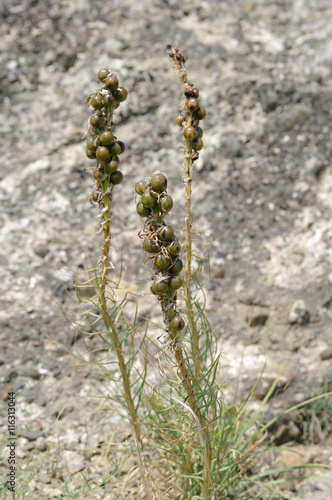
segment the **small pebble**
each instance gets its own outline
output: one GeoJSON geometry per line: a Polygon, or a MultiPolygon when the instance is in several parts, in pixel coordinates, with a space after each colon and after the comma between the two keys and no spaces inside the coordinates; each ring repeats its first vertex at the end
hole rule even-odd
{"type": "Polygon", "coordinates": [[[308,324],[310,321],[310,314],[308,310],[304,301],[302,300],[296,300],[292,305],[290,309],[289,316],[289,323],[292,324],[297,324],[295,323],[302,325],[308,324]]]}
{"type": "Polygon", "coordinates": [[[332,358],[332,346],[323,350],[320,355],[320,359],[323,360],[327,360],[332,358]]]}

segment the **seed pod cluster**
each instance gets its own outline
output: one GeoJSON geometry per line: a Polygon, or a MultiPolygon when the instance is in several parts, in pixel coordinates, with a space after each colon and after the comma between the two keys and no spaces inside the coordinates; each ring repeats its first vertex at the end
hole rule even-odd
{"type": "Polygon", "coordinates": [[[96,161],[92,169],[92,173],[95,181],[90,200],[96,202],[101,203],[104,195],[107,189],[112,189],[113,185],[120,184],[123,179],[123,174],[118,169],[120,161],[118,156],[125,151],[125,146],[123,142],[118,140],[112,132],[113,122],[112,120],[114,111],[127,97],[127,91],[124,87],[120,87],[117,75],[113,72],[107,69],[101,69],[98,73],[98,79],[102,82],[102,86],[100,90],[90,95],[87,100],[88,104],[92,106],[93,112],[89,119],[89,126],[88,135],[86,143],[86,153],[87,157],[96,161]]]}
{"type": "Polygon", "coordinates": [[[200,105],[199,98],[199,90],[193,87],[193,84],[186,83],[184,87],[184,99],[183,112],[177,117],[176,122],[178,125],[182,127],[184,140],[189,142],[190,149],[192,150],[191,157],[193,161],[197,160],[199,156],[198,152],[203,148],[203,142],[202,138],[203,134],[203,130],[199,125],[200,120],[204,119],[206,115],[206,111],[204,107],[200,105]]]}
{"type": "Polygon", "coordinates": [[[176,292],[182,285],[182,279],[180,275],[183,267],[183,263],[179,256],[181,250],[181,246],[175,235],[173,228],[164,222],[164,216],[168,214],[173,206],[173,200],[167,193],[167,178],[162,174],[154,174],[150,179],[138,181],[135,185],[135,193],[141,197],[136,206],[137,212],[140,216],[146,218],[144,228],[140,231],[139,235],[143,240],[142,248],[149,254],[153,263],[154,275],[153,282],[150,289],[153,294],[158,296],[161,301],[166,323],[169,326],[176,332],[181,331],[185,325],[183,318],[176,313],[176,292]]]}

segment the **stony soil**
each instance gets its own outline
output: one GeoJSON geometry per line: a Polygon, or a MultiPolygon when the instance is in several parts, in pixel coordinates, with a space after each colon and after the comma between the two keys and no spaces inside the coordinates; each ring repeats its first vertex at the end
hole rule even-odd
{"type": "MultiPolygon", "coordinates": [[[[71,498],[67,492],[82,488],[82,471],[97,485],[107,468],[101,453],[115,429],[119,433],[117,415],[93,415],[99,404],[93,396],[108,392],[108,382],[97,380],[84,369],[73,368],[73,355],[84,356],[85,344],[63,318],[59,306],[71,307],[63,282],[72,281],[76,271],[98,256],[100,239],[96,234],[97,209],[88,202],[91,183],[83,139],[89,112],[83,101],[98,86],[96,75],[101,67],[112,67],[131,94],[115,118],[117,136],[127,144],[122,163],[125,179],[114,195],[113,243],[112,259],[117,269],[122,259],[126,272],[123,285],[139,295],[139,314],[160,323],[158,304],[147,292],[149,275],[136,231],[141,222],[135,212],[133,183],[159,170],[167,174],[175,206],[169,221],[181,232],[183,225],[183,188],[181,180],[181,139],[175,117],[181,105],[180,87],[164,49],[168,42],[178,45],[189,58],[187,69],[209,113],[204,123],[204,147],[194,173],[194,225],[209,243],[211,279],[207,287],[207,312],[223,351],[220,373],[228,400],[245,395],[265,368],[252,405],[258,405],[285,362],[280,389],[267,408],[271,416],[332,386],[332,249],[332,162],[332,69],[332,7],[329,0],[242,0],[141,1],[31,0],[4,0],[0,7],[2,51],[0,55],[1,143],[1,247],[0,380],[4,407],[8,391],[25,392],[17,400],[17,425],[21,434],[17,446],[17,460],[24,466],[29,455],[37,457],[29,469],[44,463],[29,484],[26,498],[71,498]]],[[[301,460],[331,463],[332,447],[322,414],[331,427],[331,414],[324,410],[310,419],[311,430],[306,440],[298,412],[279,422],[274,431],[278,442],[301,452],[301,460]]],[[[291,495],[324,500],[332,498],[328,482],[293,483],[291,495]]],[[[107,499],[115,485],[108,482],[104,489],[89,493],[86,498],[107,499]]],[[[294,464],[294,454],[283,452],[276,458],[285,464],[294,464]]],[[[126,428],[116,438],[126,452],[126,428]]],[[[136,462],[132,457],[121,472],[124,476],[136,462]]]]}

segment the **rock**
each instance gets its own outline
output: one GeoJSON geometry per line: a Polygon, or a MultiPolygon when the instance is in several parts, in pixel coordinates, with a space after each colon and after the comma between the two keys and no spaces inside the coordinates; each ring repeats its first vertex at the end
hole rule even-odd
{"type": "Polygon", "coordinates": [[[19,434],[23,437],[27,439],[29,440],[27,441],[34,441],[43,436],[45,432],[41,431],[26,431],[19,434]]]}
{"type": "Polygon", "coordinates": [[[48,447],[46,439],[43,437],[41,436],[37,438],[35,445],[35,449],[36,449],[42,452],[47,450],[48,447]]]}
{"type": "Polygon", "coordinates": [[[42,470],[38,473],[38,477],[39,481],[45,484],[51,484],[51,482],[52,482],[50,477],[46,470],[42,470]]]}
{"type": "Polygon", "coordinates": [[[18,369],[19,376],[20,375],[24,377],[28,377],[31,378],[35,380],[39,379],[40,377],[39,371],[35,368],[31,366],[23,366],[18,369]]]}
{"type": "Polygon", "coordinates": [[[323,360],[327,360],[332,358],[332,346],[323,350],[320,355],[320,359],[323,360]]]}
{"type": "Polygon", "coordinates": [[[225,269],[222,267],[218,267],[220,268],[215,269],[212,276],[214,277],[212,278],[224,278],[225,276],[225,269]]]}
{"type": "Polygon", "coordinates": [[[290,309],[289,316],[289,323],[292,324],[297,324],[295,323],[302,325],[308,324],[310,321],[310,313],[307,309],[305,302],[302,300],[296,300],[292,305],[290,309]]]}
{"type": "Polygon", "coordinates": [[[299,438],[301,434],[300,430],[292,420],[290,420],[287,424],[283,423],[279,426],[276,433],[275,434],[275,441],[277,445],[280,445],[289,441],[295,440],[299,438]]]}
{"type": "Polygon", "coordinates": [[[84,460],[82,456],[76,452],[75,452],[68,450],[64,450],[63,455],[63,457],[59,464],[59,468],[62,468],[69,472],[72,476],[73,475],[83,470],[85,466],[84,464],[84,460]]]}
{"type": "Polygon", "coordinates": [[[267,127],[269,131],[274,132],[282,133],[293,129],[297,125],[301,125],[310,117],[312,113],[312,109],[307,106],[303,104],[297,104],[274,120],[269,123],[267,127]]]}
{"type": "Polygon", "coordinates": [[[295,378],[294,374],[290,369],[286,369],[284,373],[280,375],[276,372],[267,372],[263,373],[261,380],[255,392],[255,397],[260,400],[263,400],[270,390],[276,381],[275,387],[273,391],[270,396],[271,397],[277,393],[281,391],[285,391],[289,385],[295,378]]]}
{"type": "Polygon", "coordinates": [[[276,109],[276,108],[278,104],[278,94],[274,91],[270,89],[269,89],[264,97],[263,96],[262,103],[264,111],[268,113],[276,109]]]}
{"type": "Polygon", "coordinates": [[[47,255],[49,251],[49,247],[46,241],[38,240],[34,243],[33,248],[35,254],[42,258],[43,258],[47,255]]]}
{"type": "Polygon", "coordinates": [[[269,315],[266,309],[261,308],[257,307],[252,307],[254,308],[251,308],[246,318],[246,321],[249,327],[262,326],[264,326],[267,321],[269,317],[269,315]]]}

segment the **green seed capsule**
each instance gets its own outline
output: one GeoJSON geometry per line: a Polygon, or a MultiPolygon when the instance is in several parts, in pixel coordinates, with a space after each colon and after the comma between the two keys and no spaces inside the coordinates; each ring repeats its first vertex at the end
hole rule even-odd
{"type": "Polygon", "coordinates": [[[188,126],[184,128],[183,133],[184,137],[189,141],[193,141],[197,137],[197,133],[195,128],[191,126],[188,126]]]}
{"type": "Polygon", "coordinates": [[[201,120],[204,119],[206,116],[206,112],[205,108],[201,106],[195,113],[195,118],[199,119],[197,120],[201,120]]]}
{"type": "Polygon", "coordinates": [[[153,283],[150,288],[151,292],[155,295],[161,295],[166,293],[168,289],[168,283],[165,281],[157,281],[153,283]]]}
{"type": "Polygon", "coordinates": [[[170,287],[172,290],[176,290],[180,288],[182,285],[182,278],[178,275],[171,277],[169,283],[170,287]]]}
{"type": "Polygon", "coordinates": [[[177,315],[171,320],[170,325],[173,330],[177,331],[181,331],[185,326],[185,322],[184,320],[181,316],[177,315]]]}
{"type": "Polygon", "coordinates": [[[108,149],[104,146],[99,146],[96,151],[96,155],[99,160],[104,161],[108,161],[110,157],[110,153],[108,149]]]}
{"type": "Polygon", "coordinates": [[[118,102],[122,102],[126,100],[128,93],[128,92],[124,87],[120,87],[114,92],[114,96],[115,98],[118,102]]]}
{"type": "Polygon", "coordinates": [[[180,114],[176,119],[176,123],[180,126],[182,126],[185,118],[183,114],[180,114]]]}
{"type": "Polygon", "coordinates": [[[88,149],[86,149],[86,156],[90,159],[95,159],[96,157],[96,153],[88,149]]]}
{"type": "Polygon", "coordinates": [[[104,146],[108,146],[114,143],[114,137],[112,133],[113,132],[108,131],[104,131],[100,136],[100,140],[102,145],[104,146]]]}
{"type": "Polygon", "coordinates": [[[113,143],[109,148],[110,153],[112,157],[115,156],[119,156],[117,155],[121,154],[121,148],[120,144],[117,143],[119,142],[113,142],[113,143]]]}
{"type": "Polygon", "coordinates": [[[163,271],[164,270],[168,269],[172,262],[171,258],[169,257],[164,256],[161,252],[157,257],[155,261],[155,267],[158,269],[163,271]]]}
{"type": "Polygon", "coordinates": [[[145,191],[142,195],[141,198],[141,202],[144,206],[148,208],[152,208],[155,206],[157,199],[157,197],[150,192],[149,191],[145,191]]]}
{"type": "Polygon", "coordinates": [[[105,107],[109,107],[108,108],[114,105],[116,101],[115,100],[114,96],[110,94],[104,94],[104,103],[105,107]]]}
{"type": "Polygon", "coordinates": [[[192,148],[196,151],[200,151],[203,147],[204,145],[202,139],[195,139],[192,143],[192,148]]]}
{"type": "Polygon", "coordinates": [[[104,172],[100,170],[94,170],[93,173],[93,177],[97,180],[101,180],[104,176],[104,172]]]}
{"type": "Polygon", "coordinates": [[[115,73],[110,73],[104,81],[105,86],[112,91],[114,91],[118,88],[119,82],[117,77],[115,73]]]}
{"type": "Polygon", "coordinates": [[[142,217],[147,217],[150,215],[151,211],[150,209],[146,207],[140,202],[138,202],[136,206],[136,210],[138,215],[142,217]]]}
{"type": "Polygon", "coordinates": [[[173,265],[169,270],[170,274],[174,275],[179,274],[182,270],[183,268],[183,264],[182,260],[178,258],[173,265]]]}
{"type": "Polygon", "coordinates": [[[103,96],[102,94],[98,93],[97,93],[90,97],[90,103],[94,109],[98,110],[102,109],[104,105],[103,96]]]}
{"type": "Polygon", "coordinates": [[[200,105],[198,99],[194,98],[189,98],[187,101],[187,108],[192,112],[197,111],[200,105]]]}
{"type": "Polygon", "coordinates": [[[181,250],[181,246],[179,242],[177,241],[173,241],[168,247],[167,249],[169,254],[173,257],[175,257],[179,254],[181,250]]]}
{"type": "Polygon", "coordinates": [[[196,127],[197,136],[197,140],[198,139],[202,138],[203,134],[203,131],[201,127],[196,127]]]}
{"type": "MultiPolygon", "coordinates": [[[[155,253],[159,251],[159,246],[152,240],[148,238],[146,238],[143,242],[142,248],[147,252],[150,253],[155,253]]],[[[146,210],[150,210],[143,207],[145,211],[146,210]]]]}
{"type": "Polygon", "coordinates": [[[164,225],[159,229],[157,234],[158,234],[159,239],[163,241],[168,242],[172,241],[174,238],[174,229],[170,226],[164,225]]]}
{"type": "Polygon", "coordinates": [[[121,148],[121,153],[120,151],[121,155],[125,150],[125,144],[121,141],[117,141],[118,144],[121,148]]]}
{"type": "Polygon", "coordinates": [[[93,192],[91,196],[91,197],[94,202],[98,202],[99,198],[99,196],[98,192],[93,192]]]}
{"type": "Polygon", "coordinates": [[[100,113],[95,113],[91,115],[89,120],[92,127],[99,129],[102,125],[104,122],[104,118],[102,114],[100,113]]]}
{"type": "Polygon", "coordinates": [[[166,190],[167,186],[167,178],[162,174],[155,174],[151,177],[150,184],[153,190],[159,193],[160,193],[166,190]]]}
{"type": "Polygon", "coordinates": [[[111,174],[117,171],[119,163],[120,162],[115,161],[111,161],[109,164],[106,164],[105,169],[107,173],[111,174]]]}
{"type": "Polygon", "coordinates": [[[86,148],[90,151],[94,152],[96,151],[96,147],[94,143],[94,140],[92,139],[88,139],[86,142],[86,148]]]}
{"type": "Polygon", "coordinates": [[[171,196],[167,195],[163,197],[161,201],[161,208],[163,212],[169,212],[173,207],[173,200],[171,196]]]}
{"type": "Polygon", "coordinates": [[[142,195],[146,190],[148,186],[147,182],[143,180],[142,181],[138,181],[135,185],[135,192],[140,195],[142,195]]]}
{"type": "Polygon", "coordinates": [[[120,184],[123,180],[123,174],[119,171],[117,169],[117,171],[112,174],[111,174],[110,178],[110,182],[115,185],[118,184],[120,184]]]}
{"type": "Polygon", "coordinates": [[[99,70],[98,74],[98,78],[102,83],[103,81],[107,76],[109,74],[109,70],[107,69],[101,69],[102,70],[99,70]]]}

